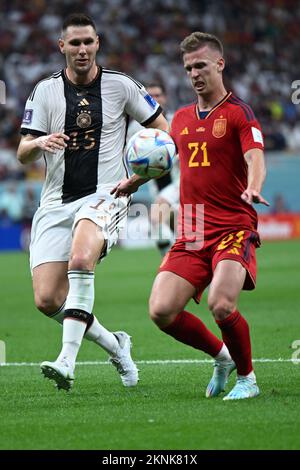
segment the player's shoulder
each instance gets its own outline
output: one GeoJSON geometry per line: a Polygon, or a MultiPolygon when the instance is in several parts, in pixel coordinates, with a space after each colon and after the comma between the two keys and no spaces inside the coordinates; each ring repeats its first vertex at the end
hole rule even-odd
{"type": "Polygon", "coordinates": [[[242,118],[246,119],[248,121],[252,121],[256,120],[256,117],[252,108],[250,105],[240,98],[233,94],[231,94],[226,102],[229,108],[233,115],[242,118]]]}
{"type": "Polygon", "coordinates": [[[56,72],[49,76],[42,79],[36,84],[28,98],[32,102],[37,93],[46,93],[49,88],[56,84],[58,80],[62,78],[62,75],[63,71],[61,70],[56,72]]]}
{"type": "Polygon", "coordinates": [[[195,112],[195,107],[196,103],[194,102],[187,105],[181,107],[174,113],[173,120],[175,120],[184,116],[184,115],[188,115],[196,113],[195,112]]]}
{"type": "Polygon", "coordinates": [[[141,89],[145,87],[139,82],[139,81],[128,75],[122,72],[114,70],[103,68],[102,69],[102,79],[105,80],[109,81],[110,84],[116,83],[118,85],[122,85],[127,86],[134,85],[141,89]]]}

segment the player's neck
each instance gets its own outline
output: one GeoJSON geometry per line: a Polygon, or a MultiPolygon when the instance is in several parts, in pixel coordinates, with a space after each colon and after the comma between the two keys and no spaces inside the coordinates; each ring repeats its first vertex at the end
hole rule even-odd
{"type": "Polygon", "coordinates": [[[208,111],[218,104],[227,94],[226,88],[222,87],[222,88],[210,94],[198,96],[198,108],[200,112],[204,111],[208,111]]]}
{"type": "Polygon", "coordinates": [[[77,74],[76,71],[75,71],[68,67],[66,69],[66,75],[69,81],[76,85],[87,85],[92,82],[94,81],[98,74],[99,69],[97,65],[98,64],[94,64],[87,74],[77,74]]]}

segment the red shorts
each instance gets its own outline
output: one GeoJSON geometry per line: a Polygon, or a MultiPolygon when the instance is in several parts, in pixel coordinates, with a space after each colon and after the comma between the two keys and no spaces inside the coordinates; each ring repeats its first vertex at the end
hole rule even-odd
{"type": "Polygon", "coordinates": [[[243,265],[247,272],[243,288],[245,290],[251,290],[255,288],[256,276],[256,263],[255,248],[260,246],[260,241],[257,233],[249,230],[241,230],[237,231],[233,231],[224,235],[205,241],[204,246],[201,250],[188,250],[184,249],[185,243],[181,241],[176,242],[169,252],[165,256],[159,268],[159,272],[166,271],[172,272],[185,279],[193,285],[198,290],[194,300],[198,303],[204,290],[210,283],[212,279],[214,271],[218,262],[225,259],[231,259],[237,261],[243,265]]]}

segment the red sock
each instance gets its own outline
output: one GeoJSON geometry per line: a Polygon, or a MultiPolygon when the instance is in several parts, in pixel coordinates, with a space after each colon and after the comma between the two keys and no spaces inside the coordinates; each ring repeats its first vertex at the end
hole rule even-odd
{"type": "Polygon", "coordinates": [[[183,311],[177,315],[177,316],[173,322],[165,328],[161,328],[162,331],[173,337],[177,340],[183,343],[205,352],[213,357],[215,357],[220,351],[224,343],[218,339],[214,334],[210,332],[202,321],[197,317],[187,311],[183,311]]]}
{"type": "Polygon", "coordinates": [[[229,351],[232,358],[236,364],[237,368],[237,373],[240,375],[247,375],[253,370],[251,356],[251,344],[250,340],[249,327],[247,322],[244,318],[238,311],[234,311],[225,319],[221,321],[215,320],[222,332],[222,337],[229,351]]]}

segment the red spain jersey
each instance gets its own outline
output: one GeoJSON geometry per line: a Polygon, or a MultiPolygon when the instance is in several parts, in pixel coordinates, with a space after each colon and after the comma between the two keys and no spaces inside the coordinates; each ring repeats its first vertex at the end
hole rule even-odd
{"type": "Polygon", "coordinates": [[[230,92],[213,108],[207,113],[205,118],[201,119],[196,103],[179,109],[174,116],[171,128],[171,134],[177,146],[180,163],[180,198],[181,208],[178,220],[178,240],[187,241],[192,241],[191,232],[199,234],[199,229],[206,240],[210,239],[227,230],[243,228],[256,231],[257,225],[257,214],[253,207],[242,200],[241,195],[247,186],[247,164],[243,155],[249,150],[255,148],[263,149],[263,140],[260,126],[250,106],[235,96],[230,92]],[[204,210],[204,223],[199,222],[204,210]]]}

